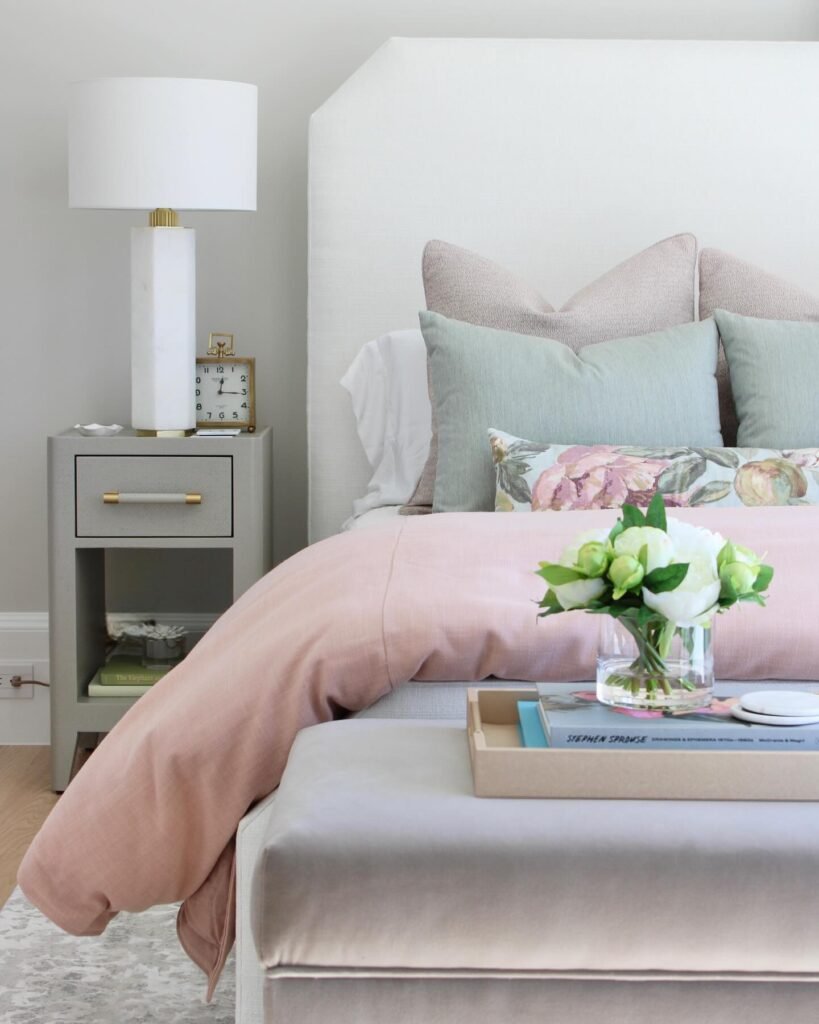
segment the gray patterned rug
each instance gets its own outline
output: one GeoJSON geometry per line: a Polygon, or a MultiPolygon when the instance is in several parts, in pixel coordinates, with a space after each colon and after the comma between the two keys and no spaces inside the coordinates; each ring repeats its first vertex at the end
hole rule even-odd
{"type": "Polygon", "coordinates": [[[159,907],[138,915],[119,915],[101,937],[79,939],[66,935],[31,906],[17,888],[0,912],[0,1021],[4,1024],[231,1024],[234,1020],[234,960],[229,961],[213,1003],[204,1004],[205,978],[187,958],[175,938],[175,907],[159,907]]]}

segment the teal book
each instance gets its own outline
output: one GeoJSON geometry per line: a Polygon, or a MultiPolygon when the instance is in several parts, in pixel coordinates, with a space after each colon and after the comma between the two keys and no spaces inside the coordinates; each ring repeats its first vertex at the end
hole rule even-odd
{"type": "Polygon", "coordinates": [[[548,746],[541,722],[538,701],[517,701],[521,740],[522,746],[526,748],[544,748],[548,746]]]}

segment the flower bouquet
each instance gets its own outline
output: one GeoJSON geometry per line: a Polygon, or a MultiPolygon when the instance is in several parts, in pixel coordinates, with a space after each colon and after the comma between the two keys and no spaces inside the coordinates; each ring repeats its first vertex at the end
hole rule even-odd
{"type": "Polygon", "coordinates": [[[600,701],[617,706],[651,708],[692,708],[709,704],[713,683],[713,616],[744,600],[762,605],[774,571],[749,549],[725,540],[720,534],[667,517],[662,495],[656,494],[645,513],[628,503],[612,529],[587,531],[564,551],[558,563],[541,562],[537,573],[549,586],[540,604],[539,618],[577,609],[603,616],[597,668],[597,694],[600,701]]]}

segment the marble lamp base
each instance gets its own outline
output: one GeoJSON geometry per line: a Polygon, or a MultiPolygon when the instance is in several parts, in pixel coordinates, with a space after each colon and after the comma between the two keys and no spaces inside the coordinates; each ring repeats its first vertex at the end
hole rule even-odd
{"type": "Polygon", "coordinates": [[[131,349],[132,425],[135,430],[151,434],[180,434],[195,430],[195,230],[178,227],[145,227],[131,229],[131,349]]]}

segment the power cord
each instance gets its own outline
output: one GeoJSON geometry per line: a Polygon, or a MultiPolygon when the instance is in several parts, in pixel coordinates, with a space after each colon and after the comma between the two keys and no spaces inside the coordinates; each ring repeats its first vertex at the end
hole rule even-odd
{"type": "Polygon", "coordinates": [[[19,688],[25,685],[35,685],[45,687],[50,687],[49,683],[31,679],[24,679],[18,675],[10,677],[10,685],[15,688],[19,688]]]}

